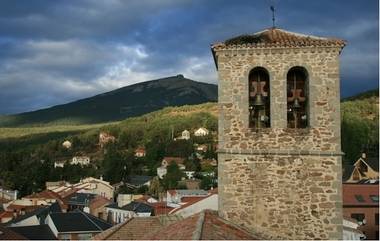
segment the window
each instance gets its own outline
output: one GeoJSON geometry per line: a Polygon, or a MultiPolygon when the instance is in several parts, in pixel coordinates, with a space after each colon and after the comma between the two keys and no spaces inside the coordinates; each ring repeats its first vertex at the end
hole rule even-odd
{"type": "Polygon", "coordinates": [[[270,94],[269,75],[267,70],[261,67],[257,67],[252,69],[249,75],[249,127],[255,129],[266,128],[270,127],[270,94]]]}
{"type": "Polygon", "coordinates": [[[355,199],[359,202],[365,202],[365,201],[362,195],[355,195],[355,199]]]}
{"type": "Polygon", "coordinates": [[[362,213],[353,213],[352,215],[351,213],[351,218],[353,218],[360,222],[361,222],[365,219],[365,215],[362,213]]]}
{"type": "Polygon", "coordinates": [[[379,225],[379,214],[377,213],[375,213],[375,225],[379,225]]]}
{"type": "Polygon", "coordinates": [[[371,200],[376,203],[380,202],[379,201],[379,196],[377,195],[370,195],[371,200]]]}
{"type": "Polygon", "coordinates": [[[302,67],[294,67],[289,70],[287,77],[287,124],[288,128],[306,128],[308,125],[308,107],[307,81],[308,75],[306,70],[302,67]]]}

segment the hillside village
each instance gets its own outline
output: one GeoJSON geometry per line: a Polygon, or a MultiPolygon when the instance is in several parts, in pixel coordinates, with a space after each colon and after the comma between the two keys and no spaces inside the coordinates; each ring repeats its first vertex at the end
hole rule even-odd
{"type": "MultiPolygon", "coordinates": [[[[164,228],[166,224],[184,220],[204,210],[218,210],[218,204],[216,140],[216,127],[211,120],[216,120],[208,115],[197,114],[201,119],[193,118],[186,119],[187,125],[178,125],[178,121],[166,124],[165,130],[161,135],[166,138],[157,139],[164,148],[158,150],[149,139],[157,134],[133,134],[140,127],[134,123],[143,123],[154,126],[167,121],[160,116],[157,122],[150,115],[123,124],[133,125],[136,129],[130,129],[129,134],[137,141],[127,143],[127,129],[115,129],[111,126],[96,131],[87,131],[91,134],[62,137],[47,147],[55,146],[50,154],[36,163],[39,168],[46,166],[56,174],[56,179],[46,180],[31,193],[21,194],[8,188],[2,188],[2,210],[0,214],[1,222],[9,229],[30,239],[66,239],[86,239],[90,237],[101,239],[120,237],[121,233],[134,228],[126,225],[126,221],[139,217],[166,217],[155,221],[164,228]],[[102,225],[92,227],[88,233],[78,234],[78,228],[89,219],[102,225]],[[64,219],[75,217],[76,221],[70,226],[58,227],[64,219]],[[207,123],[203,127],[194,123],[207,123]],[[107,165],[107,159],[112,160],[107,165]],[[61,233],[59,229],[67,231],[61,233]],[[108,167],[110,176],[106,171],[108,167]]],[[[355,217],[357,221],[345,218],[345,226],[354,228],[353,237],[375,235],[376,217],[372,219],[373,213],[379,213],[376,198],[378,194],[378,166],[375,158],[363,156],[344,166],[343,187],[344,212],[346,217],[355,217]],[[364,202],[356,201],[358,195],[363,197],[364,202]],[[363,213],[358,212],[360,207],[363,213]]],[[[173,120],[173,113],[179,114],[182,119],[194,110],[203,108],[189,106],[164,112],[173,120]]],[[[215,113],[213,105],[207,104],[205,109],[210,113],[215,113]]],[[[216,218],[214,213],[204,213],[209,218],[216,218]]],[[[243,231],[240,235],[249,235],[243,231]]],[[[40,152],[41,158],[44,152],[40,152]]],[[[136,238],[142,238],[142,234],[136,238]]]]}

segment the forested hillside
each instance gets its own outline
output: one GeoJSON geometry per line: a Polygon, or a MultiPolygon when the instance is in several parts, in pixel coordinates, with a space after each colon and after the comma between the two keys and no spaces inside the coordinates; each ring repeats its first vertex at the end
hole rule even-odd
{"type": "Polygon", "coordinates": [[[378,156],[379,150],[379,100],[378,89],[369,91],[343,100],[341,104],[341,112],[342,124],[341,128],[342,138],[342,148],[346,155],[344,158],[345,163],[350,164],[359,157],[361,152],[365,152],[370,156],[378,156]]]}

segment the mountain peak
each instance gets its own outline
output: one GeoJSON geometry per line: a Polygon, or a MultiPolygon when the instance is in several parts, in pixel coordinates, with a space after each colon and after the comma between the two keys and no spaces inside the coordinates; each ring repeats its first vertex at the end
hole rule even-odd
{"type": "Polygon", "coordinates": [[[186,78],[181,74],[177,75],[143,82],[124,87],[88,98],[82,99],[69,103],[35,111],[13,115],[0,117],[0,127],[10,126],[29,125],[44,124],[48,123],[55,124],[84,124],[105,122],[121,120],[130,117],[137,116],[164,108],[170,106],[177,106],[197,104],[208,102],[215,102],[217,99],[217,87],[216,85],[199,82],[186,78]]]}

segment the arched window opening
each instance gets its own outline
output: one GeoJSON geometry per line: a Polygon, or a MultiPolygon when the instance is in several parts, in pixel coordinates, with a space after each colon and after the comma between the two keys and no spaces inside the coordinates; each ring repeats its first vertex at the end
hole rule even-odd
{"type": "Polygon", "coordinates": [[[307,79],[308,77],[307,72],[304,68],[300,67],[294,67],[289,70],[287,77],[287,128],[306,128],[308,125],[308,112],[307,105],[308,107],[307,79]]]}
{"type": "Polygon", "coordinates": [[[266,128],[270,127],[270,94],[269,75],[266,69],[260,67],[252,69],[249,75],[249,114],[250,112],[249,120],[249,124],[250,128],[258,129],[262,128],[266,128]]]}

